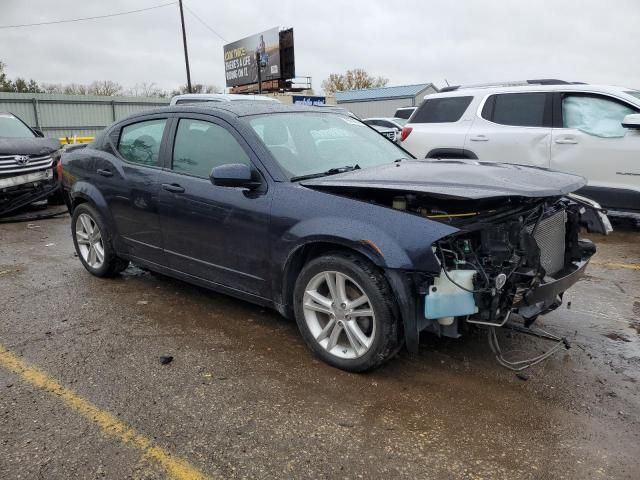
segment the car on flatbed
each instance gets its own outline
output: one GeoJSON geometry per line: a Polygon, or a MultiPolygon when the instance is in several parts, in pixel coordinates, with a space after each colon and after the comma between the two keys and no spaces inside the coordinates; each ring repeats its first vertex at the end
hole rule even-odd
{"type": "Polygon", "coordinates": [[[460,160],[448,161],[418,160],[356,119],[338,111],[265,102],[229,102],[217,104],[173,106],[137,114],[114,123],[89,144],[63,154],[64,196],[72,217],[71,232],[79,260],[91,274],[102,277],[118,274],[130,263],[271,308],[288,317],[294,317],[307,347],[329,364],[354,372],[377,367],[395,355],[403,344],[416,352],[420,331],[458,338],[466,323],[499,326],[516,313],[528,324],[559,306],[564,292],[582,276],[595,249],[591,241],[578,239],[582,225],[604,234],[608,229],[607,217],[571,192],[585,185],[582,177],[519,166],[460,160]]]}
{"type": "Polygon", "coordinates": [[[550,79],[444,88],[440,92],[428,95],[401,132],[401,145],[418,158],[464,158],[490,162],[518,164],[582,175],[589,183],[579,193],[594,200],[606,208],[620,215],[640,214],[640,90],[613,86],[583,84],[550,79]]]}
{"type": "Polygon", "coordinates": [[[61,147],[57,139],[44,138],[42,132],[31,128],[17,116],[8,112],[0,112],[0,216],[4,216],[30,204],[44,200],[56,194],[59,189],[59,173],[57,169],[61,152],[61,147]]]}

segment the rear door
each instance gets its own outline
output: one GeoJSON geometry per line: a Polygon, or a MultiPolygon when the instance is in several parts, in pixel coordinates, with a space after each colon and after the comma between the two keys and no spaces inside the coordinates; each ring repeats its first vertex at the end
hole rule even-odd
{"type": "Polygon", "coordinates": [[[519,92],[516,93],[493,94],[484,99],[470,129],[467,133],[464,146],[465,150],[472,152],[482,161],[529,165],[544,168],[549,168],[552,124],[552,93],[544,92],[519,92]]]}
{"type": "Polygon", "coordinates": [[[462,158],[465,136],[471,124],[472,118],[471,111],[473,107],[474,96],[450,96],[446,97],[427,98],[414,113],[405,127],[406,131],[411,130],[402,142],[402,147],[406,149],[419,159],[444,157],[449,158],[455,157],[462,158]]]}
{"type": "Polygon", "coordinates": [[[118,233],[129,255],[155,263],[164,264],[164,255],[158,213],[158,180],[166,135],[168,116],[150,116],[135,119],[128,123],[115,127],[109,134],[111,153],[104,152],[94,158],[95,170],[92,182],[102,194],[109,206],[118,233]]]}
{"type": "Polygon", "coordinates": [[[588,185],[580,192],[608,208],[624,210],[640,210],[640,131],[636,129],[627,129],[622,126],[622,119],[629,114],[638,113],[638,108],[613,97],[594,93],[558,92],[555,99],[555,107],[556,127],[552,130],[551,169],[579,174],[588,179],[588,185]]]}
{"type": "Polygon", "coordinates": [[[217,284],[263,297],[270,296],[269,280],[270,245],[268,231],[272,193],[267,187],[266,176],[253,152],[233,127],[224,121],[210,116],[191,114],[175,119],[166,168],[160,174],[160,215],[166,255],[171,268],[217,284]],[[214,167],[231,163],[245,163],[251,166],[262,179],[264,185],[255,191],[238,188],[214,186],[208,177],[214,167]]]}

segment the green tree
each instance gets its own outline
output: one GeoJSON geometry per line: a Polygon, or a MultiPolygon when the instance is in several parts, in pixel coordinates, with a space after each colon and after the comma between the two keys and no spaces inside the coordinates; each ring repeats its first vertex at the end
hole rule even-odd
{"type": "Polygon", "coordinates": [[[332,95],[337,91],[355,90],[362,89],[383,87],[387,85],[389,80],[381,76],[375,77],[359,67],[355,69],[348,70],[343,74],[338,74],[334,73],[330,74],[328,78],[322,82],[322,88],[326,94],[332,95]]]}

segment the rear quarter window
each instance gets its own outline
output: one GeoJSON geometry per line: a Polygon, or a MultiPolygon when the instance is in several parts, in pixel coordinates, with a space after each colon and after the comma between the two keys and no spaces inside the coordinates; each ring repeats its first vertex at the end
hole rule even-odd
{"type": "Polygon", "coordinates": [[[458,122],[474,98],[471,96],[459,96],[455,97],[433,98],[425,100],[410,119],[410,123],[449,123],[458,122]]]}

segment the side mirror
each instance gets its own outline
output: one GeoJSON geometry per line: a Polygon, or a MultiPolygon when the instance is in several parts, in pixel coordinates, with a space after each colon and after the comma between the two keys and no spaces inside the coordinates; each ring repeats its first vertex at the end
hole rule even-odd
{"type": "Polygon", "coordinates": [[[255,180],[251,168],[245,164],[227,164],[212,168],[210,176],[210,180],[213,185],[225,187],[237,187],[251,189],[257,188],[261,183],[255,180]]]}
{"type": "Polygon", "coordinates": [[[32,128],[32,130],[35,134],[37,138],[38,137],[43,138],[45,136],[41,129],[36,128],[32,128]]]}
{"type": "Polygon", "coordinates": [[[622,126],[625,128],[632,129],[640,129],[640,114],[630,114],[626,116],[625,116],[622,122],[622,126]]]}

